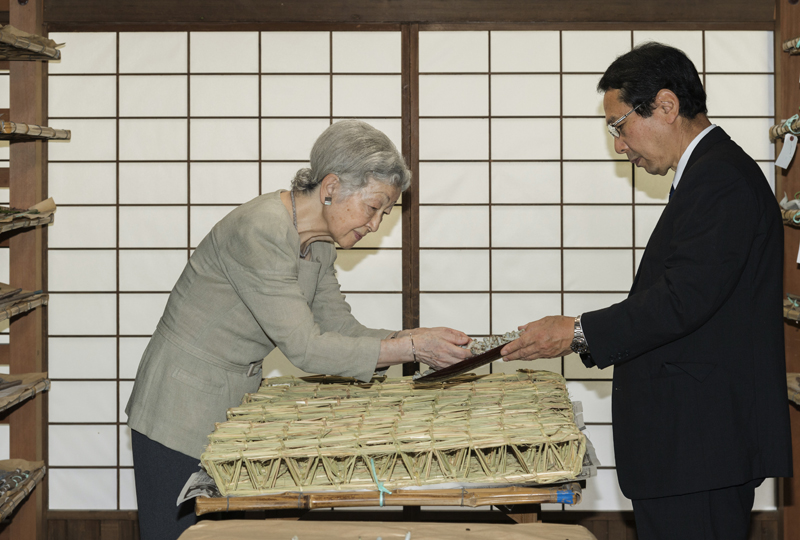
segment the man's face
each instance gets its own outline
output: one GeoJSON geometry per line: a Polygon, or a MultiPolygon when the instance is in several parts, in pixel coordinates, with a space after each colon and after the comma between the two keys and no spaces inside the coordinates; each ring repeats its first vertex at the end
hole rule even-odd
{"type": "MultiPolygon", "coordinates": [[[[620,123],[616,127],[620,134],[619,138],[614,138],[614,146],[616,153],[625,154],[629,161],[638,167],[644,168],[649,174],[666,175],[673,163],[670,158],[668,130],[658,109],[648,118],[641,117],[636,111],[632,113],[620,123]]],[[[630,111],[633,106],[622,102],[619,98],[620,90],[612,89],[605,93],[603,103],[607,123],[612,123],[630,111]]]]}

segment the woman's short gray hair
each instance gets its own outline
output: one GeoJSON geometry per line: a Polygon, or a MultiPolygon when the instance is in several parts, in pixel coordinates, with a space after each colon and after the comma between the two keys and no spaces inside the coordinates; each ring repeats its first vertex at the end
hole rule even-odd
{"type": "Polygon", "coordinates": [[[342,196],[348,196],[365,187],[371,179],[391,185],[404,191],[410,186],[411,172],[406,165],[404,159],[390,139],[381,131],[362,121],[356,120],[343,120],[330,125],[317,139],[312,149],[310,157],[310,168],[299,169],[292,181],[292,189],[300,193],[308,193],[316,188],[327,174],[337,174],[342,188],[342,196]]]}

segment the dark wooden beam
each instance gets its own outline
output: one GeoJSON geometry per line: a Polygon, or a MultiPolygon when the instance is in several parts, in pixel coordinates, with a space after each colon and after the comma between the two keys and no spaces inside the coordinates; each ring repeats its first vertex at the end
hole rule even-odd
{"type": "Polygon", "coordinates": [[[762,23],[774,21],[775,0],[610,0],[600,2],[593,0],[496,0],[489,2],[482,0],[230,0],[223,2],[211,0],[48,0],[45,7],[45,24],[54,25],[81,23],[148,23],[247,23],[324,22],[383,23],[387,22],[434,23],[507,22],[525,23],[542,21],[566,23],[583,22],[626,22],[643,23],[686,22],[762,23]]]}

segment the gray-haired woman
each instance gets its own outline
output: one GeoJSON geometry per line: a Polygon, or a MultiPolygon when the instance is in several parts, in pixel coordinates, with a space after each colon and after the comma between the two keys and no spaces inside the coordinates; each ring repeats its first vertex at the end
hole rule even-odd
{"type": "Polygon", "coordinates": [[[470,340],[464,333],[445,328],[420,329],[397,331],[369,329],[357,322],[340,291],[333,264],[336,257],[334,242],[346,249],[379,228],[383,216],[390,213],[399,196],[410,185],[410,173],[397,149],[383,133],[361,121],[347,120],[333,124],[318,138],[311,152],[311,168],[298,171],[291,190],[265,194],[235,209],[216,225],[196,249],[170,295],[165,311],[143,356],[126,412],[131,429],[141,540],[174,539],[196,520],[191,507],[174,505],[181,489],[196,467],[215,423],[225,421],[228,408],[239,405],[245,393],[256,391],[261,381],[261,360],[277,346],[293,364],[307,372],[349,376],[368,381],[375,370],[415,359],[437,369],[462,360],[471,354],[460,347],[470,340]]]}

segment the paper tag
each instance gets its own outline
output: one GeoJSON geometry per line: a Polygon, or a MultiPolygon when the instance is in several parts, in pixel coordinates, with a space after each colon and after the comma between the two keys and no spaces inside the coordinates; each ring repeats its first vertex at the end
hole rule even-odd
{"type": "Polygon", "coordinates": [[[797,142],[797,136],[790,133],[787,133],[784,138],[783,147],[780,154],[775,163],[775,165],[784,169],[787,169],[795,153],[797,142]]]}
{"type": "Polygon", "coordinates": [[[798,251],[797,264],[800,264],[800,247],[798,251]]]}

